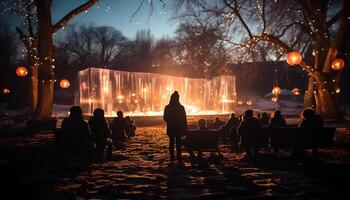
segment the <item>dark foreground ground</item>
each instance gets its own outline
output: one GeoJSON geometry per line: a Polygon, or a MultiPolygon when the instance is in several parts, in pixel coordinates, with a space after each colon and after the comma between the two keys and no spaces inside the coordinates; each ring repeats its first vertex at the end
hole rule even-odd
{"type": "Polygon", "coordinates": [[[349,133],[344,131],[338,132],[336,147],[321,151],[319,160],[308,159],[303,161],[292,160],[284,154],[281,158],[270,158],[265,154],[253,162],[242,159],[244,153],[232,152],[226,145],[220,145],[225,159],[219,160],[205,155],[205,160],[199,164],[191,164],[188,159],[188,154],[184,154],[184,163],[172,163],[168,161],[167,148],[167,139],[164,125],[149,127],[144,127],[139,129],[136,137],[131,139],[125,150],[118,150],[113,153],[113,159],[103,164],[94,164],[88,167],[70,164],[62,165],[56,161],[53,140],[53,134],[38,134],[25,136],[7,137],[0,137],[0,196],[10,195],[12,197],[0,199],[157,199],[161,198],[176,199],[350,199],[350,161],[347,147],[349,143],[349,133]]]}

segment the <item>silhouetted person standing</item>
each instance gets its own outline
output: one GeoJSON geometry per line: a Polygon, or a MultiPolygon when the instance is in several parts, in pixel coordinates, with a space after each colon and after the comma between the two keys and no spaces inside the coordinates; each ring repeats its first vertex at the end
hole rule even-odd
{"type": "Polygon", "coordinates": [[[216,117],[214,118],[213,129],[220,129],[221,127],[224,123],[225,122],[221,121],[219,117],[216,117]]]}
{"type": "Polygon", "coordinates": [[[181,147],[181,136],[183,136],[188,129],[187,124],[187,119],[185,110],[184,106],[181,105],[179,101],[179,95],[177,91],[175,91],[171,96],[169,104],[165,107],[163,119],[167,124],[167,134],[169,137],[169,146],[170,160],[174,161],[174,145],[176,141],[177,160],[182,160],[181,147]]]}
{"type": "Polygon", "coordinates": [[[255,138],[254,138],[256,134],[259,134],[261,126],[259,120],[253,116],[253,110],[247,110],[244,115],[243,120],[240,124],[237,130],[238,135],[241,137],[240,145],[246,149],[247,156],[252,156],[257,153],[258,153],[258,148],[254,142],[255,138]]]}
{"type": "Polygon", "coordinates": [[[82,109],[78,106],[73,106],[70,108],[70,112],[69,117],[64,119],[61,126],[62,131],[71,134],[75,134],[78,136],[79,140],[80,141],[76,141],[76,149],[78,149],[81,151],[85,151],[90,154],[89,157],[91,158],[93,151],[93,145],[91,136],[88,124],[87,122],[83,120],[82,111],[82,109]]]}
{"type": "Polygon", "coordinates": [[[286,126],[286,121],[282,115],[280,111],[276,111],[273,113],[273,117],[270,120],[268,126],[269,124],[269,127],[273,128],[277,127],[281,127],[286,126]]]}
{"type": "Polygon", "coordinates": [[[117,117],[114,119],[110,126],[110,127],[112,131],[112,135],[111,137],[115,146],[117,147],[121,147],[126,138],[127,123],[125,118],[123,117],[123,113],[122,111],[118,111],[117,113],[117,117]]]}
{"type": "Polygon", "coordinates": [[[96,145],[96,152],[97,162],[102,162],[103,160],[104,152],[106,148],[107,144],[107,138],[111,136],[111,132],[105,119],[103,110],[99,108],[98,108],[94,110],[93,115],[90,119],[88,123],[89,123],[90,129],[92,134],[92,138],[96,145]]]}

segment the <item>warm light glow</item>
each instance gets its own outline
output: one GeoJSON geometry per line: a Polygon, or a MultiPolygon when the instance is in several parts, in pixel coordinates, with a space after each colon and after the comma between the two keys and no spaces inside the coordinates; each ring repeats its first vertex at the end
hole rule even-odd
{"type": "Polygon", "coordinates": [[[272,91],[272,94],[276,96],[280,95],[281,93],[281,88],[277,86],[275,86],[272,91]]]}
{"type": "Polygon", "coordinates": [[[300,96],[300,89],[298,88],[293,88],[292,91],[293,94],[298,96],[299,94],[300,96]]]}
{"type": "Polygon", "coordinates": [[[6,95],[10,93],[10,90],[7,88],[3,88],[2,91],[3,94],[6,95]]]}
{"type": "Polygon", "coordinates": [[[164,107],[169,103],[170,97],[173,91],[178,91],[181,104],[185,106],[186,112],[191,115],[228,113],[233,112],[236,105],[237,96],[234,76],[217,76],[210,79],[205,79],[189,78],[151,73],[118,71],[96,68],[90,68],[79,72],[78,83],[76,94],[77,98],[75,104],[81,106],[85,113],[92,113],[95,108],[100,108],[104,110],[106,116],[113,116],[113,112],[121,110],[127,115],[133,116],[138,115],[142,116],[149,115],[162,115],[164,111],[164,107]],[[93,98],[93,102],[88,100],[93,98]]]}
{"type": "Polygon", "coordinates": [[[124,96],[123,95],[119,95],[118,94],[117,99],[120,100],[124,99],[124,96]]]}
{"type": "Polygon", "coordinates": [[[253,104],[252,100],[249,100],[245,103],[249,106],[252,106],[253,104]]]}
{"type": "Polygon", "coordinates": [[[60,82],[60,87],[64,89],[66,89],[70,87],[70,82],[66,79],[62,79],[60,82]]]}
{"type": "Polygon", "coordinates": [[[242,105],[243,103],[244,102],[240,100],[238,101],[237,102],[238,105],[242,105]]]}
{"type": "Polygon", "coordinates": [[[18,67],[16,70],[16,74],[21,77],[25,77],[28,73],[28,71],[26,67],[22,66],[18,67]]]}
{"type": "Polygon", "coordinates": [[[338,71],[338,70],[342,70],[344,68],[345,64],[344,60],[339,58],[334,60],[333,59],[332,65],[332,69],[338,71]]]}
{"type": "Polygon", "coordinates": [[[278,101],[278,97],[277,96],[273,96],[271,99],[271,101],[276,102],[278,101]]]}
{"type": "Polygon", "coordinates": [[[299,65],[301,63],[302,59],[302,57],[300,53],[296,51],[292,51],[288,53],[287,58],[286,60],[288,64],[292,66],[297,65],[299,65]]]}
{"type": "Polygon", "coordinates": [[[336,88],[336,92],[338,95],[341,91],[341,90],[338,86],[338,88],[336,88]]]}

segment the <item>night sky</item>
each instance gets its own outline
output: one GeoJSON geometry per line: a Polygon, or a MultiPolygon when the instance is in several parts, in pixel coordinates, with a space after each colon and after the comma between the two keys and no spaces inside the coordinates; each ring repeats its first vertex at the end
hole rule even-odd
{"type": "MultiPolygon", "coordinates": [[[[69,22],[69,24],[93,24],[99,26],[111,26],[121,31],[126,37],[133,38],[138,29],[150,29],[155,38],[161,38],[167,36],[172,37],[178,25],[178,21],[171,19],[171,11],[167,9],[168,5],[165,8],[159,1],[155,1],[154,5],[154,9],[152,13],[149,12],[148,0],[142,7],[142,8],[132,20],[131,19],[132,14],[136,11],[142,0],[102,0],[89,9],[87,13],[82,13],[69,22]]],[[[71,10],[87,1],[85,0],[54,0],[52,5],[53,21],[55,22],[71,10]]]]}

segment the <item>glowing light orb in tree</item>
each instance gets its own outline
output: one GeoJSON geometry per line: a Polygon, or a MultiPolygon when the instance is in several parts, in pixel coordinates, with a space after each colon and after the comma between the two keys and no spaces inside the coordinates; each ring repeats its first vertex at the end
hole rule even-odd
{"type": "Polygon", "coordinates": [[[7,88],[3,88],[2,91],[2,92],[4,95],[8,95],[10,92],[11,91],[7,88]]]}
{"type": "Polygon", "coordinates": [[[28,72],[27,68],[23,66],[18,66],[20,67],[16,68],[16,72],[17,76],[21,77],[25,77],[28,73],[28,72]]]}
{"type": "Polygon", "coordinates": [[[293,88],[292,91],[293,94],[297,96],[300,95],[300,89],[298,88],[293,88]]]}
{"type": "Polygon", "coordinates": [[[273,96],[271,99],[272,102],[277,102],[278,101],[278,97],[277,96],[273,96]]]}
{"type": "Polygon", "coordinates": [[[342,91],[341,90],[338,86],[338,89],[337,87],[335,92],[338,94],[342,91]]]}
{"type": "Polygon", "coordinates": [[[298,65],[301,63],[302,59],[302,57],[300,53],[296,51],[292,51],[288,53],[286,61],[289,65],[293,66],[298,65]]]}
{"type": "Polygon", "coordinates": [[[62,79],[60,82],[60,87],[64,89],[66,89],[70,87],[70,82],[66,79],[62,79]]]}
{"type": "Polygon", "coordinates": [[[252,106],[253,104],[252,100],[249,100],[245,103],[249,106],[252,106]]]}
{"type": "Polygon", "coordinates": [[[272,90],[272,94],[275,96],[277,96],[281,94],[281,88],[277,86],[275,86],[272,90]]]}
{"type": "Polygon", "coordinates": [[[339,58],[332,61],[332,69],[338,71],[338,70],[342,70],[344,68],[345,64],[344,60],[339,58]]]}

